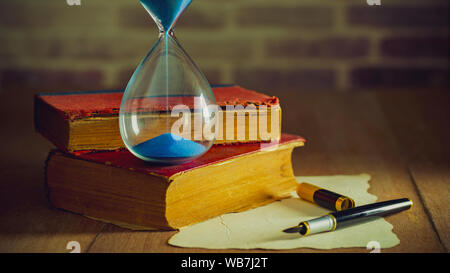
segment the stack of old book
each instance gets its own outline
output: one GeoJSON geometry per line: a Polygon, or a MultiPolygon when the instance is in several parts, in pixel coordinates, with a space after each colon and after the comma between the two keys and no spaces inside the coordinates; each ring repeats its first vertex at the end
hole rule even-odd
{"type": "Polygon", "coordinates": [[[271,127],[273,119],[281,120],[281,108],[278,98],[235,86],[222,86],[213,88],[217,103],[224,114],[227,105],[255,106],[256,112],[246,111],[244,107],[235,107],[234,126],[227,125],[219,129],[220,135],[211,149],[201,157],[180,165],[155,165],[138,159],[125,149],[120,134],[118,120],[122,91],[98,91],[63,93],[42,93],[35,96],[35,129],[58,147],[49,153],[45,169],[49,200],[53,206],[117,225],[134,229],[174,229],[202,221],[225,213],[241,211],[266,204],[289,196],[296,186],[291,161],[291,154],[294,147],[303,146],[305,141],[302,137],[281,133],[281,126],[271,127]],[[271,130],[268,138],[261,135],[247,133],[262,126],[260,121],[252,125],[249,121],[249,116],[256,113],[263,108],[268,116],[265,126],[271,130]],[[245,137],[225,137],[231,128],[236,131],[239,126],[244,126],[246,132],[245,137]],[[246,119],[238,119],[241,110],[246,119]]]}

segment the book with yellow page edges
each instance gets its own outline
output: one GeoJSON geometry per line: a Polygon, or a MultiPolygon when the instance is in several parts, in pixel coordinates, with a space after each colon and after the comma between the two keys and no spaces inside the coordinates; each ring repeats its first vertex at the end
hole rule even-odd
{"type": "Polygon", "coordinates": [[[132,229],[175,229],[205,220],[225,213],[241,211],[266,204],[289,196],[297,187],[291,164],[291,153],[295,147],[303,146],[305,141],[302,137],[282,133],[279,141],[267,143],[253,143],[229,145],[215,145],[204,155],[188,163],[168,166],[149,164],[135,157],[127,150],[97,152],[65,153],[55,150],[50,153],[46,163],[46,180],[49,200],[56,207],[132,229]]]}
{"type": "MultiPolygon", "coordinates": [[[[42,93],[35,96],[35,129],[56,145],[59,149],[70,152],[82,150],[113,150],[125,147],[120,135],[118,117],[123,91],[118,90],[114,91],[89,91],[65,93],[42,93]]],[[[276,141],[280,139],[281,131],[281,108],[277,97],[270,96],[235,85],[213,86],[213,91],[216,98],[216,103],[219,107],[219,119],[215,144],[246,143],[265,141],[276,141]],[[264,119],[260,118],[264,112],[264,119]],[[255,122],[248,122],[254,118],[255,122]]],[[[150,135],[142,137],[149,139],[155,136],[150,135]]],[[[176,119],[179,117],[170,117],[176,119]]]]}

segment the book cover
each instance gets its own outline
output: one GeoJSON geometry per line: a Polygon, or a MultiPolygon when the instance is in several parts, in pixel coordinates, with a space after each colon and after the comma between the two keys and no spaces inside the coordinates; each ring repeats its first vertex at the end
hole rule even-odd
{"type": "MultiPolygon", "coordinates": [[[[123,91],[119,90],[110,91],[91,91],[64,93],[42,93],[35,96],[35,129],[62,150],[71,152],[82,150],[113,150],[124,147],[119,130],[118,117],[123,91]]],[[[281,133],[281,109],[278,97],[270,96],[235,85],[219,86],[212,88],[216,98],[216,104],[220,107],[219,116],[221,120],[217,129],[217,135],[215,144],[246,143],[279,140],[281,133]],[[251,116],[256,118],[254,123],[250,122],[251,116]],[[224,119],[231,116],[231,122],[224,119]],[[263,110],[265,119],[261,119],[263,110]],[[256,107],[250,109],[248,105],[256,107]],[[225,106],[237,106],[230,108],[225,106]],[[266,129],[262,130],[262,124],[266,129]]]]}
{"type": "Polygon", "coordinates": [[[258,143],[214,146],[205,154],[193,161],[179,165],[160,165],[150,164],[138,159],[126,150],[71,154],[54,151],[50,153],[46,165],[46,179],[50,202],[56,207],[122,226],[140,229],[156,228],[161,229],[175,229],[211,218],[225,213],[245,210],[287,197],[295,188],[296,184],[291,163],[291,153],[294,148],[304,145],[305,140],[298,136],[283,134],[278,143],[269,143],[262,145],[258,143]]]}

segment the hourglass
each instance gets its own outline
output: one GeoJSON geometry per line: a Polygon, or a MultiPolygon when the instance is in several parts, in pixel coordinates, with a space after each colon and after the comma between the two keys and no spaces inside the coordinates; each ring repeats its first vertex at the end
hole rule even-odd
{"type": "Polygon", "coordinates": [[[122,138],[128,150],[137,157],[146,161],[173,164],[185,163],[205,153],[212,145],[215,139],[215,135],[213,131],[214,112],[210,106],[215,105],[215,98],[209,83],[175,38],[173,30],[178,18],[185,10],[192,0],[139,0],[151,16],[159,28],[159,39],[137,68],[128,83],[121,102],[119,117],[119,125],[122,138]]]}

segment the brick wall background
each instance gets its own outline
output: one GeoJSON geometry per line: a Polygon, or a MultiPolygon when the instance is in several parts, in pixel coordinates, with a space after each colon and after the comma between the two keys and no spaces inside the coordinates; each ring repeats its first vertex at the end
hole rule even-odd
{"type": "MultiPolygon", "coordinates": [[[[179,21],[175,32],[181,44],[205,74],[211,83],[237,83],[249,88],[276,94],[276,90],[333,90],[342,91],[383,88],[449,88],[448,0],[381,0],[381,6],[370,6],[363,0],[195,0],[179,21]]],[[[81,6],[68,6],[66,0],[1,0],[0,8],[0,90],[16,87],[33,87],[42,91],[111,88],[124,88],[132,72],[157,39],[157,27],[137,0],[81,0],[81,6]]]]}

